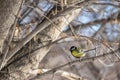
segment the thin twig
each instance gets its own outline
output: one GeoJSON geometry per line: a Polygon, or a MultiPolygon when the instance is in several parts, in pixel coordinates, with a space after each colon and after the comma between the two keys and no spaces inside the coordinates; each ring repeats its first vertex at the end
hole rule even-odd
{"type": "MultiPolygon", "coordinates": [[[[23,46],[28,42],[37,34],[43,30],[48,27],[48,25],[52,24],[47,20],[44,21],[44,22],[39,25],[27,36],[20,42],[19,42],[15,48],[11,51],[10,51],[8,56],[6,60],[5,59],[5,64],[15,55],[17,51],[19,51],[22,47],[23,46]]],[[[81,8],[70,7],[65,10],[59,13],[53,17],[52,16],[51,21],[53,21],[53,22],[60,18],[62,15],[65,15],[76,9],[80,9],[81,8]]],[[[86,0],[80,5],[84,6],[83,5],[87,4],[87,2],[85,2],[89,0],[86,0]]],[[[5,66],[4,64],[3,67],[2,66],[0,70],[5,66]]]]}
{"type": "Polygon", "coordinates": [[[95,60],[96,59],[110,55],[111,55],[117,52],[118,51],[120,50],[117,49],[108,53],[105,53],[101,55],[87,58],[83,58],[79,60],[74,60],[70,62],[67,62],[67,63],[54,68],[48,71],[38,75],[32,79],[40,78],[40,77],[45,75],[48,74],[55,72],[60,69],[70,64],[73,64],[78,62],[82,63],[83,62],[90,62],[95,60]]]}

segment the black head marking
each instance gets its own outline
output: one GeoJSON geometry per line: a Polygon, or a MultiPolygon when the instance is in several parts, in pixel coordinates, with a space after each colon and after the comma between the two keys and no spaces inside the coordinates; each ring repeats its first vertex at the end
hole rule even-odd
{"type": "Polygon", "coordinates": [[[76,50],[78,48],[75,46],[71,46],[70,51],[76,50]]]}

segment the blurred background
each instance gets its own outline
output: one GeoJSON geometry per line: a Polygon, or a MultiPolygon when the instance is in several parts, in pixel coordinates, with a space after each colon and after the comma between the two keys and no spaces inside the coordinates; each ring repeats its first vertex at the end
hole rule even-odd
{"type": "MultiPolygon", "coordinates": [[[[69,25],[65,26],[63,31],[59,30],[61,33],[58,38],[58,39],[63,38],[55,43],[56,44],[52,44],[52,48],[49,52],[40,63],[39,68],[42,69],[52,69],[59,66],[72,61],[74,60],[78,60],[78,59],[72,56],[69,50],[71,46],[75,46],[80,47],[83,51],[87,51],[86,56],[82,58],[88,58],[95,57],[101,55],[106,54],[117,49],[118,49],[120,41],[120,1],[118,0],[88,0],[89,2],[86,1],[87,5],[83,6],[82,10],[79,13],[79,14],[69,25]],[[68,36],[65,38],[63,37],[68,36]]],[[[120,56],[119,52],[115,52],[115,54],[113,54],[106,56],[101,57],[94,60],[90,62],[77,62],[68,65],[51,74],[43,76],[40,80],[120,80],[120,70],[119,66],[120,66],[119,60],[120,60],[119,56],[120,56]],[[65,74],[62,73],[67,73],[65,74]]],[[[19,24],[16,28],[13,41],[16,42],[24,38],[31,32],[35,29],[38,24],[43,22],[45,17],[48,21],[50,17],[56,15],[58,12],[63,11],[67,8],[72,7],[70,6],[78,7],[80,6],[75,6],[75,4],[79,4],[83,2],[85,0],[25,0],[25,2],[22,7],[21,15],[19,18],[19,24]]],[[[34,37],[34,45],[32,42],[32,46],[36,46],[39,42],[39,34],[34,37]]]]}

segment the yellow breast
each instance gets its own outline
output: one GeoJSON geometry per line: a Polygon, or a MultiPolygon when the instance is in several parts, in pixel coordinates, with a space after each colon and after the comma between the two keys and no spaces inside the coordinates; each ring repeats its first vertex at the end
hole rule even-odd
{"type": "Polygon", "coordinates": [[[71,52],[74,57],[79,58],[85,56],[85,53],[83,52],[79,52],[79,53],[75,51],[73,51],[71,52]]]}

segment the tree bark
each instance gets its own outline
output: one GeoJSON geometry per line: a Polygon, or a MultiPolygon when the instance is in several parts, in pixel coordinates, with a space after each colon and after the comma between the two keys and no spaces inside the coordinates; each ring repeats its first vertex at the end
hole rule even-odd
{"type": "MultiPolygon", "coordinates": [[[[22,0],[0,0],[0,57],[3,53],[4,56],[3,49],[4,48],[6,48],[4,46],[5,40],[8,36],[9,30],[14,23],[15,17],[17,14],[19,10],[22,3],[22,0]]],[[[0,75],[0,80],[6,80],[6,78],[1,76],[0,75]]],[[[3,58],[0,58],[0,61],[2,61],[1,59],[3,58]]],[[[1,62],[0,63],[1,66],[1,62]]]]}
{"type": "Polygon", "coordinates": [[[16,16],[22,2],[22,0],[0,0],[0,53],[2,53],[4,42],[8,34],[10,28],[14,22],[15,18],[15,14],[16,16]]]}

